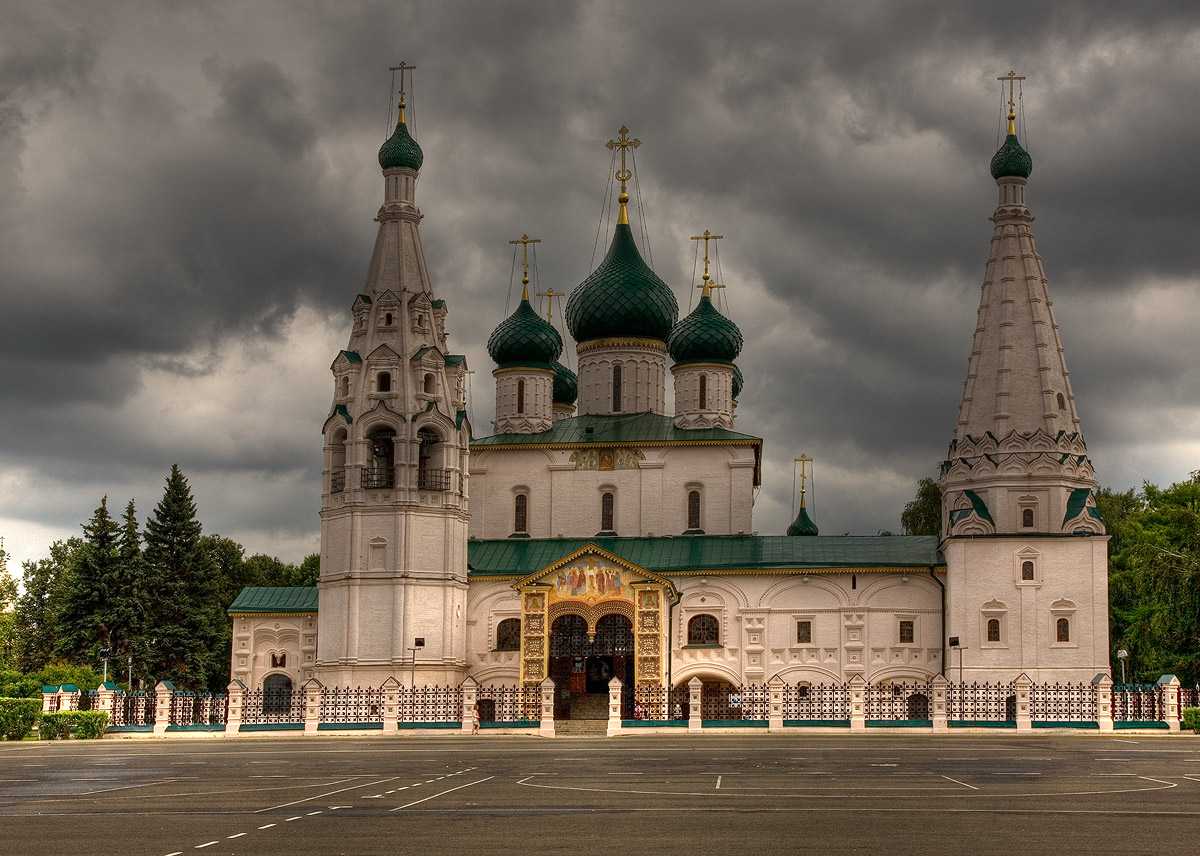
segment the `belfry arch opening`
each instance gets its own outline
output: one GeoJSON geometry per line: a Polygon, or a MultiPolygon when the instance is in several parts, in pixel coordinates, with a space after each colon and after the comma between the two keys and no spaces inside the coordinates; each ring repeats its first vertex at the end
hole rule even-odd
{"type": "Polygon", "coordinates": [[[594,629],[590,630],[587,620],[579,614],[564,614],[555,619],[551,626],[549,673],[555,685],[555,719],[599,720],[608,718],[609,681],[615,676],[622,681],[622,718],[632,718],[634,677],[634,636],[630,619],[619,613],[609,613],[597,618],[594,629]]]}

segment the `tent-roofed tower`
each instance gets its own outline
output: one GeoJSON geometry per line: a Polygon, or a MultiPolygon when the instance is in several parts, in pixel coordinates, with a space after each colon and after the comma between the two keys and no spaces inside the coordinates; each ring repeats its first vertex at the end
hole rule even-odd
{"type": "MultiPolygon", "coordinates": [[[[419,233],[422,214],[415,204],[415,189],[425,156],[407,126],[402,82],[398,123],[379,151],[385,198],[376,216],[378,230],[365,285],[353,301],[350,343],[333,361],[334,397],[323,431],[325,443],[325,478],[322,496],[319,636],[315,675],[326,684],[373,687],[399,672],[415,676],[416,683],[458,683],[465,665],[466,542],[469,518],[467,480],[470,428],[466,415],[464,357],[447,352],[446,302],[435,297],[419,233]]],[[[401,66],[402,81],[411,67],[401,66]]]]}
{"type": "Polygon", "coordinates": [[[1008,132],[990,164],[1000,198],[991,218],[994,227],[954,436],[942,469],[944,547],[949,568],[947,634],[961,639],[967,671],[982,679],[990,668],[1009,674],[1014,667],[1034,677],[1089,679],[1107,668],[1107,537],[1094,502],[1095,476],[1083,436],[1044,267],[1032,231],[1033,216],[1024,199],[1033,160],[1019,141],[1013,86],[1023,78],[1011,73],[1003,79],[1009,87],[1008,132]]]}

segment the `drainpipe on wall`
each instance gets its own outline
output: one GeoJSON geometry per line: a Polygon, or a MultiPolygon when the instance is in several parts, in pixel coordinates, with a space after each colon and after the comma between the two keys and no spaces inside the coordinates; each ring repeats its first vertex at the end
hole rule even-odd
{"type": "Polygon", "coordinates": [[[937,576],[934,567],[930,565],[929,572],[931,577],[938,585],[941,591],[941,619],[942,623],[941,644],[941,673],[944,677],[947,672],[947,665],[946,661],[947,649],[947,627],[946,604],[946,592],[945,585],[937,576]]]}
{"type": "Polygon", "coordinates": [[[667,674],[668,682],[666,704],[666,719],[670,720],[672,716],[671,696],[673,689],[673,609],[682,597],[677,591],[668,598],[668,610],[666,626],[667,637],[667,674]]]}

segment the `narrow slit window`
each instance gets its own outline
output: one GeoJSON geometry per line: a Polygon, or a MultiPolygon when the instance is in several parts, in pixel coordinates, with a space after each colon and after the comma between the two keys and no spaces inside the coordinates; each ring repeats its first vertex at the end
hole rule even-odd
{"type": "Polygon", "coordinates": [[[1022,526],[1025,528],[1034,528],[1034,510],[1031,508],[1025,508],[1022,512],[1022,526]]]}
{"type": "Polygon", "coordinates": [[[385,393],[391,391],[391,375],[387,372],[381,372],[377,377],[377,388],[378,392],[385,393]]]}
{"type": "Polygon", "coordinates": [[[610,492],[606,492],[602,494],[601,503],[601,532],[607,533],[615,531],[614,522],[614,515],[615,501],[614,494],[610,492]]]}
{"type": "Polygon", "coordinates": [[[707,376],[702,374],[699,378],[699,409],[703,410],[707,409],[707,376]]]}
{"type": "Polygon", "coordinates": [[[612,409],[614,413],[622,411],[622,366],[614,365],[612,372],[612,409]]]}
{"type": "Polygon", "coordinates": [[[797,643],[802,644],[810,644],[812,641],[812,625],[811,621],[805,620],[797,622],[797,643]]]}
{"type": "Polygon", "coordinates": [[[992,618],[987,621],[987,641],[990,643],[999,643],[1001,640],[1001,631],[999,618],[992,618]]]}
{"type": "Polygon", "coordinates": [[[899,642],[902,644],[914,644],[914,622],[911,620],[903,620],[899,622],[899,642]]]}
{"type": "Polygon", "coordinates": [[[524,494],[518,494],[514,499],[514,533],[519,534],[525,534],[528,530],[528,497],[524,494]]]}
{"type": "Polygon", "coordinates": [[[1066,410],[1066,403],[1064,395],[1061,393],[1057,393],[1057,404],[1060,411],[1066,410]]]}
{"type": "Polygon", "coordinates": [[[1022,561],[1021,572],[1021,577],[1023,581],[1033,581],[1035,578],[1035,567],[1034,562],[1030,560],[1022,561]]]}
{"type": "Polygon", "coordinates": [[[517,381],[517,401],[516,412],[523,415],[525,407],[525,381],[522,379],[517,381]]]}
{"type": "Polygon", "coordinates": [[[688,492],[687,501],[687,529],[690,531],[698,531],[702,529],[701,524],[701,496],[699,490],[692,490],[688,492]]]}
{"type": "Polygon", "coordinates": [[[1060,643],[1066,643],[1070,642],[1070,622],[1068,618],[1063,617],[1056,620],[1056,640],[1060,643]]]}

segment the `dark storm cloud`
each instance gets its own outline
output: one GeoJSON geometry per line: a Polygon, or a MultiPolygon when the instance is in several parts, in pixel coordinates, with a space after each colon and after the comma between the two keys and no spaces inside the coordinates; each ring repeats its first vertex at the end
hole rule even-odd
{"type": "Polygon", "coordinates": [[[525,230],[540,237],[539,284],[569,291],[590,269],[609,155],[602,144],[624,122],[644,141],[637,160],[656,267],[687,308],[693,258],[687,235],[708,226],[729,235],[721,249],[729,310],[747,333],[739,427],[767,438],[768,476],[755,522],[776,532],[788,518],[790,457],[802,449],[818,457],[819,515],[826,531],[891,529],[915,478],[933,471],[951,433],[987,249],[995,190],[987,171],[1000,120],[997,75],[1013,65],[1028,75],[1025,139],[1036,161],[1029,192],[1084,423],[1101,476],[1119,483],[1181,477],[1196,454],[1200,381],[1190,317],[1200,306],[1196,291],[1200,120],[1189,107],[1200,84],[1200,15],[1192,4],[1062,3],[689,4],[466,3],[308,6],[217,4],[146,15],[140,5],[15,6],[0,37],[0,346],[3,464],[58,486],[51,502],[21,502],[23,487],[0,482],[0,517],[63,527],[81,518],[108,485],[152,498],[163,466],[181,459],[196,476],[211,525],[281,549],[312,542],[328,361],[345,336],[346,309],[364,277],[380,190],[374,153],[386,130],[387,67],[403,57],[418,64],[412,124],[427,156],[419,193],[436,290],[450,302],[452,344],[473,362],[476,433],[489,432],[491,368],[482,346],[510,299],[510,239],[525,230]]]}

